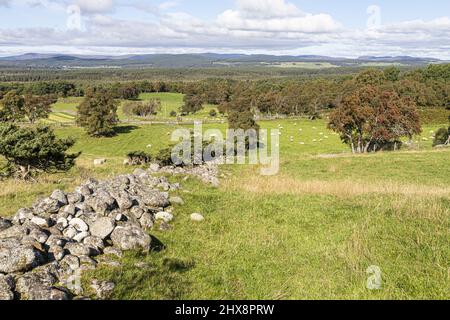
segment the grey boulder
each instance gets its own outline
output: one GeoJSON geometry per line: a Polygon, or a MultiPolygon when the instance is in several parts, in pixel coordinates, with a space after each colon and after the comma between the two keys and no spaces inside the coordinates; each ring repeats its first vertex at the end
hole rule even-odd
{"type": "Polygon", "coordinates": [[[151,241],[151,237],[140,228],[133,225],[128,226],[119,226],[115,229],[111,235],[111,239],[114,245],[120,249],[125,251],[130,250],[134,250],[146,252],[150,250],[151,241]]]}
{"type": "Polygon", "coordinates": [[[109,236],[113,231],[115,227],[115,220],[107,217],[102,217],[100,218],[99,218],[92,224],[90,229],[91,235],[99,238],[103,240],[109,236]]]}
{"type": "Polygon", "coordinates": [[[0,301],[9,301],[14,299],[14,292],[13,292],[15,285],[13,277],[9,275],[1,275],[0,273],[0,301]]]}
{"type": "Polygon", "coordinates": [[[44,258],[41,251],[37,250],[33,245],[27,244],[21,244],[21,239],[16,237],[17,238],[0,239],[0,273],[6,273],[22,272],[27,271],[43,263],[45,259],[44,258]]]}

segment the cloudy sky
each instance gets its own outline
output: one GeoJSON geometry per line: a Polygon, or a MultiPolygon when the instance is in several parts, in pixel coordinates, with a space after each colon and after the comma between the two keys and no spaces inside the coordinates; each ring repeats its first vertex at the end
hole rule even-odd
{"type": "Polygon", "coordinates": [[[146,0],[0,0],[0,56],[29,52],[39,52],[93,54],[167,53],[208,52],[230,53],[307,54],[327,55],[342,57],[355,57],[365,55],[407,55],[450,59],[450,0],[394,0],[308,0],[146,0]]]}

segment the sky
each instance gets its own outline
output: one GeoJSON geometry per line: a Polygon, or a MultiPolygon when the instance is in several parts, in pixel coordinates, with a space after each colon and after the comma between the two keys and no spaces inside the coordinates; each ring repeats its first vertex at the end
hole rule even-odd
{"type": "Polygon", "coordinates": [[[0,57],[31,52],[110,55],[153,53],[198,53],[203,52],[290,55],[323,55],[339,57],[380,56],[393,56],[406,55],[420,57],[431,57],[450,60],[450,0],[415,1],[397,0],[249,0],[86,0],[0,0],[0,57]]]}

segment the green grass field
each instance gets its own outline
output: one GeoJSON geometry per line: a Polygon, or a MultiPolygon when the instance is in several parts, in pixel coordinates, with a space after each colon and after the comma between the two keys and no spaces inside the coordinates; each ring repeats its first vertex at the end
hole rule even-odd
{"type": "MultiPolygon", "coordinates": [[[[120,120],[125,122],[132,121],[145,121],[149,120],[154,121],[160,121],[175,120],[178,118],[169,116],[172,110],[180,114],[180,109],[183,104],[183,94],[173,93],[144,93],[139,96],[140,101],[141,100],[161,99],[161,111],[155,116],[150,119],[144,119],[137,117],[132,117],[125,115],[122,108],[125,101],[120,101],[117,113],[120,120]]],[[[75,121],[77,106],[81,103],[83,98],[73,97],[61,98],[52,107],[52,112],[49,118],[43,121],[47,123],[69,123],[75,121]]],[[[183,117],[183,121],[198,120],[222,120],[223,118],[219,116],[213,118],[209,116],[210,110],[215,109],[217,112],[217,106],[206,104],[203,109],[195,114],[183,117]]]]}
{"type": "MultiPolygon", "coordinates": [[[[152,231],[167,247],[164,251],[146,256],[130,253],[125,256],[121,269],[101,268],[85,277],[112,279],[118,285],[113,298],[124,299],[371,299],[450,299],[450,167],[448,163],[450,150],[433,150],[429,137],[440,125],[425,125],[423,137],[416,138],[420,145],[419,150],[388,152],[353,157],[335,134],[326,129],[326,120],[281,120],[261,123],[264,128],[281,128],[280,147],[281,164],[279,175],[264,177],[258,176],[258,167],[246,165],[231,165],[222,167],[222,182],[220,188],[211,188],[192,178],[185,180],[179,195],[186,201],[185,205],[176,207],[173,228],[170,232],[152,231]],[[367,268],[372,265],[380,266],[384,285],[381,290],[370,291],[366,288],[367,268]],[[207,220],[200,224],[192,223],[188,217],[194,212],[201,212],[207,220]],[[145,262],[148,267],[136,266],[136,262],[145,262]]],[[[36,197],[46,195],[56,188],[69,190],[88,177],[104,178],[132,170],[121,165],[126,153],[135,150],[154,152],[169,143],[170,134],[176,126],[162,125],[122,125],[116,138],[92,139],[77,127],[57,128],[58,135],[75,137],[78,141],[72,150],[83,152],[74,168],[67,174],[43,176],[37,185],[4,180],[0,194],[0,213],[5,216],[14,213],[18,208],[32,204],[36,197]],[[92,159],[104,156],[108,161],[104,167],[94,168],[92,159]]],[[[176,108],[180,101],[180,96],[172,95],[170,99],[165,95],[167,108],[176,108]]],[[[225,129],[226,125],[209,125],[203,127],[225,129]]]]}
{"type": "Polygon", "coordinates": [[[324,69],[335,68],[339,68],[339,66],[337,65],[332,64],[328,62],[285,62],[281,63],[276,63],[270,64],[268,65],[272,67],[285,68],[290,68],[309,69],[313,70],[324,69]]]}

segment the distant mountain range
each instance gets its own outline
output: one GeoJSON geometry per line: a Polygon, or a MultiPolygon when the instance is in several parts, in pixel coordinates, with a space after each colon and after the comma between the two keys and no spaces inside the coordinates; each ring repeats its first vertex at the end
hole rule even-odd
{"type": "Polygon", "coordinates": [[[98,55],[76,55],[28,53],[21,55],[5,57],[0,57],[0,67],[55,68],[141,68],[199,68],[249,66],[253,67],[262,66],[301,68],[323,68],[353,66],[377,66],[396,65],[413,66],[447,62],[434,58],[421,58],[406,56],[365,56],[355,59],[341,58],[313,55],[287,56],[263,55],[228,54],[205,53],[199,54],[154,54],[114,56],[98,55]]]}

